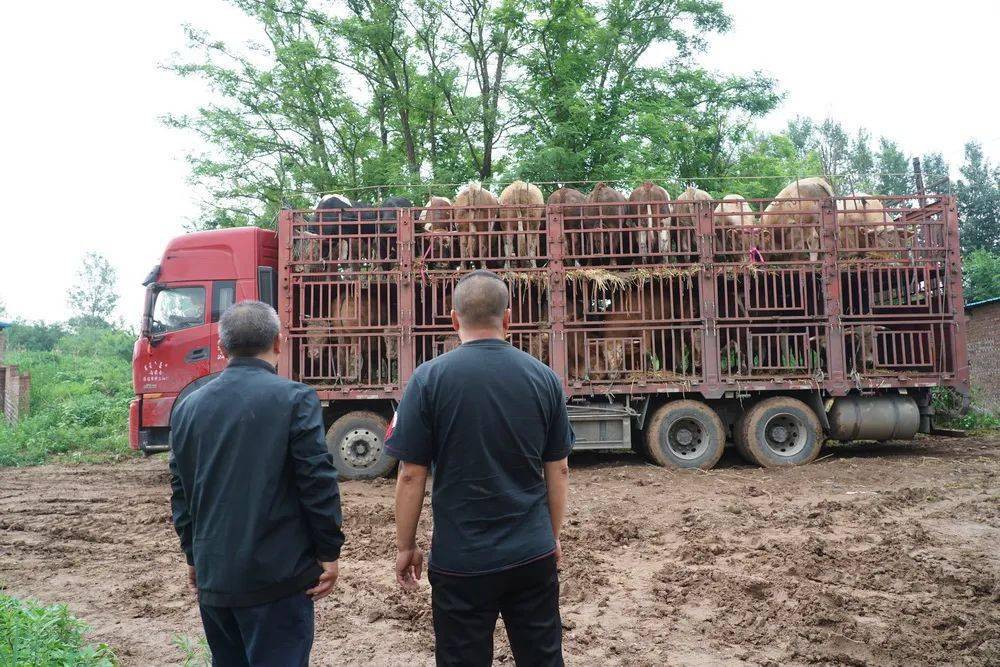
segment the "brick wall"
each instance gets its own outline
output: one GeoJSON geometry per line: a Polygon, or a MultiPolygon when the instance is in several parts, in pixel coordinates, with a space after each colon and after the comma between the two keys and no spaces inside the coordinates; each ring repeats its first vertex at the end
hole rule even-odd
{"type": "Polygon", "coordinates": [[[4,415],[9,423],[13,423],[28,415],[29,411],[30,389],[30,377],[29,373],[23,373],[15,366],[0,366],[4,374],[3,389],[3,403],[4,415]]]}
{"type": "Polygon", "coordinates": [[[981,305],[966,312],[969,316],[968,329],[968,353],[971,377],[974,395],[984,406],[994,411],[1000,411],[1000,302],[981,305]]]}
{"type": "Polygon", "coordinates": [[[0,329],[0,405],[3,411],[3,415],[8,422],[13,423],[28,415],[30,396],[30,375],[26,373],[21,373],[18,367],[3,364],[6,345],[6,332],[0,329]]]}

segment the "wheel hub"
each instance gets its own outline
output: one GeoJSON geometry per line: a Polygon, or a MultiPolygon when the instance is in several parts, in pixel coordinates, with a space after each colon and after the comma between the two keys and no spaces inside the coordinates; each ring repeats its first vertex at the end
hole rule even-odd
{"type": "Polygon", "coordinates": [[[365,468],[374,464],[379,458],[382,448],[381,438],[375,433],[368,429],[359,428],[348,432],[341,441],[340,449],[343,459],[350,465],[357,468],[365,468]]]}
{"type": "Polygon", "coordinates": [[[678,420],[669,426],[667,434],[667,444],[671,451],[677,456],[684,459],[693,459],[702,455],[708,447],[708,439],[705,427],[695,419],[685,417],[678,420]]]}
{"type": "Polygon", "coordinates": [[[767,447],[775,454],[782,457],[788,457],[795,456],[805,448],[807,440],[807,428],[796,415],[785,413],[780,413],[771,417],[764,425],[764,440],[767,447]]]}

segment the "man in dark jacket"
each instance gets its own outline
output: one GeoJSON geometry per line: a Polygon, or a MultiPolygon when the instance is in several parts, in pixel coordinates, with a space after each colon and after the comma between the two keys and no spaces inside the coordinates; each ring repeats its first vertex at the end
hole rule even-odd
{"type": "Polygon", "coordinates": [[[462,342],[458,348],[420,366],[409,380],[390,430],[385,449],[401,461],[396,494],[397,547],[396,576],[403,589],[414,590],[424,559],[415,539],[429,467],[434,466],[432,502],[434,528],[429,566],[438,665],[487,666],[492,662],[493,634],[498,615],[502,615],[516,664],[548,667],[562,664],[557,564],[561,557],[559,534],[565,511],[568,481],[567,457],[574,443],[560,378],[542,362],[506,343],[505,334],[510,322],[507,286],[491,271],[475,271],[461,280],[454,290],[452,320],[462,342]]]}
{"type": "Polygon", "coordinates": [[[329,594],[337,581],[339,552],[344,541],[336,472],[326,446],[321,408],[315,390],[275,375],[281,343],[277,315],[271,307],[255,300],[232,305],[221,317],[219,325],[220,346],[230,363],[220,376],[186,397],[175,409],[171,422],[172,458],[171,463],[173,520],[189,567],[189,583],[197,591],[204,628],[215,665],[307,665],[313,640],[315,601],[329,594]]]}

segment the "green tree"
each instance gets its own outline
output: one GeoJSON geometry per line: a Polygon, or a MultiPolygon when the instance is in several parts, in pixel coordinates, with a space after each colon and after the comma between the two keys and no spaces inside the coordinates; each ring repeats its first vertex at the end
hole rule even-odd
{"type": "Polygon", "coordinates": [[[103,255],[95,252],[88,252],[84,256],[75,276],[75,284],[67,292],[67,302],[74,315],[72,322],[75,327],[98,326],[108,327],[119,299],[117,284],[118,278],[117,271],[103,255]]]}
{"type": "Polygon", "coordinates": [[[774,197],[780,189],[795,179],[822,173],[822,165],[816,152],[802,151],[792,137],[786,134],[758,135],[738,149],[735,163],[729,172],[732,178],[721,181],[717,187],[710,188],[713,194],[720,197],[730,193],[739,193],[749,199],[769,199],[774,197]]]}
{"type": "Polygon", "coordinates": [[[957,184],[956,191],[960,215],[960,237],[963,254],[982,249],[993,252],[1000,252],[1000,167],[993,166],[984,156],[981,144],[974,142],[968,142],[965,147],[965,160],[960,170],[962,178],[957,184]]]}
{"type": "Polygon", "coordinates": [[[1000,254],[983,249],[977,249],[968,254],[963,261],[963,282],[964,296],[967,303],[975,302],[1000,296],[1000,254]]]}
{"type": "Polygon", "coordinates": [[[876,157],[878,176],[877,192],[872,194],[891,195],[911,194],[915,189],[910,178],[910,162],[895,141],[882,137],[879,142],[879,150],[876,157]]]}
{"type": "Polygon", "coordinates": [[[166,117],[167,124],[195,133],[210,148],[190,156],[192,180],[204,188],[208,201],[199,225],[207,227],[272,223],[280,207],[312,205],[318,192],[340,191],[354,198],[376,198],[385,192],[370,187],[404,183],[403,194],[424,195],[426,179],[436,183],[528,177],[537,180],[636,180],[650,175],[675,181],[724,174],[734,166],[739,149],[753,136],[752,121],[774,107],[779,99],[772,81],[763,76],[725,77],[698,68],[692,59],[709,34],[724,32],[731,23],[718,0],[621,0],[593,5],[582,0],[346,0],[229,0],[259,25],[262,41],[235,47],[189,27],[187,55],[168,67],[179,75],[206,81],[215,93],[215,101],[188,115],[166,117]],[[654,46],[674,54],[660,63],[647,63],[654,46]]]}
{"type": "MultiPolygon", "coordinates": [[[[841,176],[849,169],[849,157],[850,143],[849,138],[841,123],[831,118],[827,118],[817,126],[816,135],[816,149],[822,162],[823,172],[828,178],[838,194],[843,193],[845,184],[841,183],[841,176]]],[[[851,184],[847,183],[848,189],[851,184]]]]}
{"type": "Polygon", "coordinates": [[[942,192],[948,192],[950,187],[949,180],[950,169],[941,152],[934,152],[923,156],[920,161],[925,188],[929,191],[942,192]]]}
{"type": "Polygon", "coordinates": [[[851,192],[863,192],[874,195],[877,183],[876,176],[876,157],[871,148],[871,135],[866,129],[860,128],[854,138],[850,143],[848,153],[848,165],[844,180],[851,192]]]}
{"type": "Polygon", "coordinates": [[[520,61],[526,74],[512,94],[525,128],[511,142],[522,175],[535,179],[632,181],[647,177],[676,181],[720,174],[731,166],[736,146],[751,135],[751,120],[771,110],[779,100],[772,81],[764,76],[736,77],[718,76],[694,66],[693,58],[709,34],[726,32],[731,24],[720,2],[708,0],[625,0],[594,5],[578,0],[533,0],[529,5],[533,17],[520,61]],[[654,46],[674,54],[666,61],[646,65],[644,59],[654,46]]]}

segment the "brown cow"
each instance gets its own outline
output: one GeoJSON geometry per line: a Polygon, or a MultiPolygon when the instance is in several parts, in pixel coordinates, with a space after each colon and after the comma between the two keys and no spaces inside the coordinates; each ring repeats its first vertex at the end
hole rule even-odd
{"type": "MultiPolygon", "coordinates": [[[[585,334],[581,332],[567,333],[567,375],[570,380],[600,380],[607,372],[607,366],[604,353],[605,348],[609,347],[608,342],[603,340],[601,332],[587,332],[585,341],[585,334]]],[[[614,349],[611,350],[612,363],[617,363],[620,371],[624,354],[616,354],[614,349]]]]}
{"type": "Polygon", "coordinates": [[[294,264],[294,271],[310,273],[320,272],[324,269],[325,261],[321,237],[317,234],[302,230],[297,228],[294,233],[295,237],[292,246],[292,260],[294,264]]]}
{"type": "MultiPolygon", "coordinates": [[[[694,313],[691,304],[685,304],[670,295],[671,288],[658,290],[652,281],[631,288],[622,296],[622,304],[628,306],[619,312],[608,313],[603,317],[606,323],[616,324],[618,329],[631,329],[632,334],[627,332],[615,334],[618,338],[633,336],[641,339],[642,357],[630,356],[627,361],[634,367],[625,368],[609,365],[611,360],[605,359],[605,366],[610,370],[622,370],[652,374],[664,373],[672,375],[697,375],[701,372],[702,352],[702,340],[699,330],[688,328],[668,328],[675,320],[693,317],[694,313]]],[[[614,351],[625,362],[625,344],[616,340],[617,345],[614,351]]],[[[610,350],[601,350],[607,355],[610,350]]]]}
{"type": "Polygon", "coordinates": [[[670,246],[679,253],[677,262],[692,262],[698,259],[697,254],[686,254],[695,250],[697,246],[694,240],[698,234],[697,227],[698,202],[711,202],[712,198],[710,194],[693,186],[689,186],[678,197],[673,207],[673,225],[674,229],[669,233],[675,238],[670,241],[670,246]]]}
{"type": "MultiPolygon", "coordinates": [[[[329,334],[332,327],[332,320],[320,318],[315,318],[304,316],[301,323],[308,330],[303,343],[306,356],[310,364],[318,363],[322,356],[326,345],[331,342],[329,334]]],[[[315,370],[311,375],[316,375],[315,370]]]]}
{"type": "Polygon", "coordinates": [[[414,230],[418,233],[427,235],[417,245],[418,258],[431,266],[435,265],[434,260],[449,259],[454,256],[454,247],[453,226],[454,212],[451,201],[446,198],[432,195],[418,216],[419,223],[414,230]]]}
{"type": "Polygon", "coordinates": [[[419,222],[423,224],[423,231],[449,231],[451,230],[454,213],[452,209],[452,202],[445,197],[431,196],[425,205],[424,209],[420,211],[418,218],[419,222]]]}
{"type": "MultiPolygon", "coordinates": [[[[602,182],[598,182],[587,198],[587,203],[602,205],[585,208],[588,215],[598,215],[599,227],[605,229],[612,230],[597,236],[594,250],[595,254],[617,255],[620,247],[620,238],[626,199],[621,193],[602,182]]],[[[615,263],[619,260],[612,257],[609,263],[615,263]]]]}
{"type": "Polygon", "coordinates": [[[627,226],[649,231],[638,231],[634,233],[639,257],[639,262],[643,264],[645,258],[658,253],[666,254],[670,247],[664,247],[658,242],[663,229],[670,226],[670,217],[671,209],[669,204],[664,202],[668,201],[670,197],[666,190],[650,181],[645,181],[642,185],[632,191],[628,200],[634,204],[628,208],[630,216],[626,223],[627,226]],[[661,232],[655,231],[658,226],[661,232]]]}
{"type": "Polygon", "coordinates": [[[398,364],[398,339],[395,330],[391,328],[396,324],[396,311],[386,290],[373,294],[363,288],[340,293],[334,297],[331,304],[330,341],[336,345],[333,363],[339,379],[359,384],[384,384],[398,379],[396,372],[398,364]],[[362,335],[359,329],[379,329],[383,329],[382,335],[362,335]]]}
{"type": "Polygon", "coordinates": [[[842,248],[847,248],[846,257],[863,257],[866,253],[887,254],[903,249],[911,248],[915,230],[911,226],[894,224],[890,213],[885,210],[886,202],[864,193],[859,193],[837,201],[838,217],[838,234],[842,248]]]}
{"type": "Polygon", "coordinates": [[[496,216],[499,202],[496,196],[483,188],[479,182],[471,182],[457,194],[455,201],[455,224],[458,232],[470,235],[462,236],[459,240],[461,263],[460,268],[464,268],[465,259],[471,260],[474,264],[477,257],[484,268],[490,255],[491,242],[488,232],[492,232],[494,228],[493,222],[496,216]],[[478,232],[474,235],[468,233],[478,232]]]}
{"type": "Polygon", "coordinates": [[[835,192],[827,181],[819,177],[813,177],[796,180],[782,189],[765,210],[761,219],[761,225],[765,227],[761,233],[763,244],[768,247],[767,260],[778,261],[817,260],[820,243],[819,225],[821,218],[822,200],[833,197],[835,192]]]}
{"type": "Polygon", "coordinates": [[[723,201],[714,210],[714,229],[720,252],[719,259],[726,261],[755,260],[750,254],[758,244],[758,231],[755,227],[757,220],[752,207],[740,194],[728,194],[723,197],[723,201]]]}
{"type": "MultiPolygon", "coordinates": [[[[593,245],[592,236],[585,232],[580,232],[576,230],[587,230],[599,228],[600,223],[599,219],[583,217],[590,213],[579,205],[586,202],[586,197],[576,189],[561,187],[552,193],[547,200],[548,205],[562,206],[563,226],[569,233],[564,235],[568,244],[567,255],[582,255],[591,254],[593,245]]],[[[574,262],[577,267],[581,264],[580,259],[575,257],[574,262]]]]}
{"type": "Polygon", "coordinates": [[[539,234],[545,214],[545,199],[538,187],[520,180],[515,180],[502,191],[498,202],[503,207],[500,211],[500,225],[504,233],[505,268],[510,268],[510,258],[515,256],[513,240],[514,232],[518,232],[516,256],[531,258],[527,262],[533,268],[537,266],[536,258],[539,256],[540,238],[539,234]]]}
{"type": "Polygon", "coordinates": [[[877,230],[881,228],[885,218],[881,211],[882,205],[878,200],[870,199],[871,195],[863,193],[857,193],[847,198],[837,200],[838,222],[838,237],[839,243],[845,257],[859,257],[864,255],[866,249],[870,247],[869,240],[876,240],[877,230]]]}

